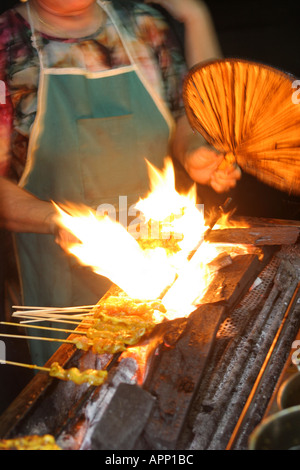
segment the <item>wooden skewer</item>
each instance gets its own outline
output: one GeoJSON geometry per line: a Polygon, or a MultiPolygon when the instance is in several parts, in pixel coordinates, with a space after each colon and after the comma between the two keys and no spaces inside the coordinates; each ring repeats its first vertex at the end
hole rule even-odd
{"type": "MultiPolygon", "coordinates": [[[[11,316],[18,318],[23,318],[37,322],[48,321],[54,322],[57,323],[66,323],[83,326],[84,325],[90,325],[92,322],[92,318],[91,320],[87,319],[81,321],[79,320],[77,321],[65,320],[49,317],[51,318],[42,318],[44,317],[37,318],[34,316],[27,315],[23,314],[20,315],[15,313],[11,316]]],[[[21,322],[25,324],[25,321],[21,322]]]]}
{"type": "Polygon", "coordinates": [[[22,306],[14,305],[13,308],[17,308],[22,309],[14,312],[13,316],[18,316],[31,314],[37,317],[42,316],[47,316],[49,319],[51,316],[55,317],[68,319],[71,318],[79,319],[83,319],[88,316],[93,316],[91,309],[95,305],[89,305],[73,307],[50,307],[22,306]],[[64,312],[73,312],[73,315],[69,314],[67,315],[63,315],[64,312]],[[78,311],[80,313],[74,313],[78,311]]]}
{"type": "Polygon", "coordinates": [[[23,324],[38,323],[46,321],[49,322],[55,322],[68,323],[78,325],[82,324],[81,323],[80,321],[72,322],[68,322],[64,320],[57,320],[50,318],[45,319],[41,317],[38,319],[31,317],[24,316],[18,317],[18,316],[15,318],[29,318],[26,320],[20,321],[19,324],[23,324]]]}
{"type": "Polygon", "coordinates": [[[40,366],[28,364],[11,361],[1,360],[0,358],[0,364],[4,364],[16,366],[28,368],[32,369],[36,369],[41,371],[50,372],[50,368],[48,368],[40,366]]]}
{"type": "Polygon", "coordinates": [[[9,322],[0,322],[0,325],[3,325],[18,326],[26,328],[31,328],[47,330],[53,331],[64,332],[68,333],[81,334],[86,335],[86,332],[77,331],[59,328],[46,327],[40,326],[26,325],[17,323],[9,322]]]}
{"type": "Polygon", "coordinates": [[[50,307],[30,306],[23,306],[13,305],[12,308],[22,309],[37,310],[48,310],[46,311],[61,310],[66,311],[71,310],[71,311],[75,310],[90,309],[96,306],[94,305],[89,305],[70,307],[50,307]]]}
{"type": "Polygon", "coordinates": [[[0,332],[0,337],[12,338],[29,339],[48,341],[55,342],[60,342],[72,344],[75,344],[74,341],[70,340],[66,340],[54,338],[41,337],[33,336],[14,335],[12,334],[1,334],[0,332]]]}
{"type": "Polygon", "coordinates": [[[92,313],[80,314],[72,314],[64,315],[59,313],[55,313],[55,312],[51,313],[43,312],[43,311],[36,313],[35,311],[31,311],[25,312],[17,311],[12,314],[14,315],[16,314],[21,317],[24,316],[25,318],[28,314],[38,319],[39,318],[48,317],[51,321],[52,317],[53,319],[58,318],[63,318],[67,319],[69,318],[74,319],[78,319],[78,320],[87,318],[93,316],[93,314],[92,313]]]}
{"type": "Polygon", "coordinates": [[[84,314],[77,314],[73,315],[69,314],[64,315],[59,313],[56,314],[54,313],[41,312],[37,313],[33,311],[29,311],[25,313],[21,312],[22,311],[18,311],[13,314],[14,315],[18,314],[19,317],[29,314],[33,315],[37,318],[42,317],[50,318],[54,318],[56,317],[62,319],[84,319],[88,316],[92,316],[93,314],[92,313],[84,314]]]}

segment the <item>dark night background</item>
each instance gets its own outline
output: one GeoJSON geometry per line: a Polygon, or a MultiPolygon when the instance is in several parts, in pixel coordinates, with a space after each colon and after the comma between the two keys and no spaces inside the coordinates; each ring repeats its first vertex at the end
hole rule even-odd
{"type": "MultiPolygon", "coordinates": [[[[300,31],[299,27],[300,13],[300,2],[288,0],[284,1],[256,0],[246,0],[242,1],[232,0],[225,1],[209,0],[206,3],[210,9],[215,25],[224,56],[228,57],[241,58],[259,62],[272,66],[294,75],[296,79],[300,77],[300,31]]],[[[242,215],[300,220],[300,198],[290,196],[261,183],[251,176],[244,174],[237,186],[231,193],[233,199],[233,203],[237,208],[236,214],[242,215]]],[[[204,204],[208,206],[223,202],[224,196],[216,196],[210,189],[204,189],[204,204]]]]}
{"type": "MultiPolygon", "coordinates": [[[[276,2],[268,0],[222,0],[207,0],[206,4],[210,9],[224,57],[231,57],[247,59],[267,64],[292,74],[300,78],[300,3],[296,0],[285,0],[281,2],[276,2]]],[[[242,215],[291,219],[300,220],[300,202],[299,198],[289,196],[261,183],[249,176],[243,175],[242,179],[231,193],[233,203],[237,208],[237,214],[242,215]]],[[[22,388],[28,378],[28,374],[13,370],[8,366],[0,366],[5,368],[6,373],[1,368],[0,381],[0,413],[22,388]]],[[[5,272],[4,259],[4,234],[0,230],[0,319],[4,317],[3,287],[5,272]]],[[[200,188],[200,193],[206,209],[223,202],[226,196],[216,194],[208,188],[200,188]]],[[[16,1],[1,0],[0,13],[14,5],[16,1]]],[[[172,21],[172,25],[180,38],[181,36],[181,26],[172,21]]],[[[6,358],[26,362],[26,357],[6,358]]]]}

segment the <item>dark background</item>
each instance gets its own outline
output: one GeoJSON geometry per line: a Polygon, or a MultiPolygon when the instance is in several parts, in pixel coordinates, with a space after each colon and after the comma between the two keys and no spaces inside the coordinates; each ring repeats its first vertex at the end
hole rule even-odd
{"type": "MultiPolygon", "coordinates": [[[[224,56],[247,59],[267,64],[293,74],[296,78],[300,77],[300,3],[296,0],[285,0],[281,2],[276,2],[268,0],[218,0],[207,0],[206,3],[211,12],[224,56]]],[[[242,179],[230,194],[233,198],[233,204],[238,215],[280,218],[300,220],[300,203],[299,198],[293,197],[260,183],[254,178],[244,174],[242,179]]],[[[0,369],[0,413],[22,388],[28,379],[28,375],[8,366],[0,366],[8,369],[0,369]]],[[[4,258],[5,260],[4,233],[0,231],[0,319],[4,317],[3,285],[5,274],[4,258]]],[[[226,196],[222,195],[216,195],[211,189],[199,187],[199,193],[207,210],[223,202],[226,196]]],[[[10,0],[1,0],[0,13],[11,7],[17,2],[10,0]]],[[[182,38],[182,26],[169,19],[179,38],[182,38]]]]}
{"type": "MultiPolygon", "coordinates": [[[[224,56],[247,59],[267,64],[292,74],[296,78],[300,78],[300,30],[299,26],[300,16],[300,2],[288,0],[274,2],[269,0],[245,0],[241,1],[233,0],[224,1],[208,0],[206,3],[210,9],[224,56]]],[[[290,196],[259,182],[255,178],[244,174],[236,189],[231,192],[233,203],[237,208],[236,214],[263,217],[269,217],[300,220],[300,198],[290,196]]],[[[224,196],[217,196],[210,190],[204,188],[203,192],[205,205],[209,207],[223,202],[224,196]]]]}

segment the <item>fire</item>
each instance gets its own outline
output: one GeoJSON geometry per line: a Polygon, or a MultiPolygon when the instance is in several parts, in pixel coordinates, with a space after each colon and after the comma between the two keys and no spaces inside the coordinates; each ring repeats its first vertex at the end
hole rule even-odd
{"type": "Polygon", "coordinates": [[[147,162],[150,182],[150,192],[144,199],[140,199],[134,208],[140,212],[141,218],[125,227],[108,216],[98,216],[92,209],[73,207],[60,208],[56,206],[59,215],[60,225],[78,239],[63,248],[73,255],[84,265],[91,267],[95,272],[108,278],[131,297],[145,300],[162,298],[167,311],[167,319],[189,315],[194,308],[194,302],[202,296],[209,284],[211,276],[208,265],[219,253],[218,247],[205,242],[200,244],[207,229],[203,212],[197,205],[195,186],[186,194],[180,194],[176,191],[173,165],[170,159],[166,159],[162,172],[147,162]],[[189,262],[188,257],[199,243],[200,247],[189,262]]]}
{"type": "Polygon", "coordinates": [[[138,243],[121,224],[115,222],[107,216],[99,218],[92,210],[84,209],[78,213],[76,208],[68,208],[68,213],[57,207],[60,217],[60,224],[74,235],[79,241],[68,245],[67,251],[76,257],[82,264],[90,267],[96,273],[108,278],[133,298],[146,299],[157,299],[167,283],[172,283],[175,277],[175,271],[167,261],[167,254],[161,249],[159,253],[155,251],[152,256],[140,247],[138,243]],[[159,273],[155,273],[159,268],[159,273]]]}
{"type": "Polygon", "coordinates": [[[205,222],[203,212],[197,206],[196,186],[194,185],[186,195],[179,194],[175,188],[175,177],[173,165],[170,159],[166,159],[165,166],[162,172],[158,171],[154,166],[147,162],[150,181],[150,192],[146,198],[142,199],[136,204],[136,208],[143,214],[145,222],[150,224],[153,233],[149,234],[151,239],[170,240],[177,241],[181,253],[180,258],[186,257],[189,253],[197,244],[202,235],[207,228],[205,222]],[[161,231],[157,230],[160,226],[161,231]]]}

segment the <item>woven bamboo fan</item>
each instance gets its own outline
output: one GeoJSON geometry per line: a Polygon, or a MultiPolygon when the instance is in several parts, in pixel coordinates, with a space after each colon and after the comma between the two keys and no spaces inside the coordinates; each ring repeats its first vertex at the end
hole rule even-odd
{"type": "Polygon", "coordinates": [[[234,59],[224,59],[193,67],[186,78],[183,90],[185,106],[188,118],[192,128],[202,134],[207,141],[219,151],[225,154],[225,160],[229,163],[236,162],[244,171],[253,175],[262,181],[281,190],[300,195],[300,105],[294,103],[292,98],[295,91],[292,86],[294,78],[274,68],[257,63],[234,59]]]}

